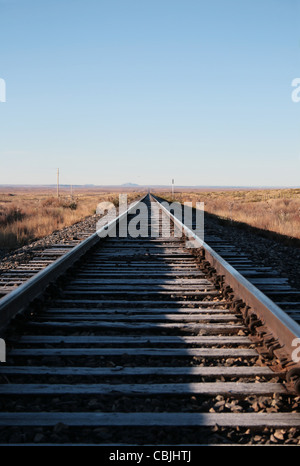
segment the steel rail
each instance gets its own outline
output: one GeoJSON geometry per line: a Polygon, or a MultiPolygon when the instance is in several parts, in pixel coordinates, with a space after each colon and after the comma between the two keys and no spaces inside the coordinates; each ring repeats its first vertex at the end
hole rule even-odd
{"type": "MultiPolygon", "coordinates": [[[[190,229],[177,218],[159,201],[151,193],[151,196],[159,205],[162,210],[169,216],[176,226],[180,228],[188,238],[193,240],[198,248],[204,250],[206,259],[216,271],[217,274],[223,276],[225,282],[234,292],[235,298],[243,300],[260,319],[263,323],[273,335],[288,356],[292,361],[292,354],[295,349],[293,342],[300,338],[300,325],[296,322],[288,315],[276,304],[261,291],[244,277],[190,229]]],[[[300,367],[300,365],[294,361],[294,367],[300,367]]]]}
{"type": "Polygon", "coordinates": [[[6,296],[0,299],[0,331],[3,332],[9,323],[16,315],[24,310],[32,301],[40,296],[44,291],[46,287],[64,273],[89,250],[102,239],[101,235],[105,231],[109,233],[115,225],[131,213],[134,209],[147,195],[143,195],[141,199],[131,204],[128,209],[105,225],[72,249],[36,274],[6,296]]]}

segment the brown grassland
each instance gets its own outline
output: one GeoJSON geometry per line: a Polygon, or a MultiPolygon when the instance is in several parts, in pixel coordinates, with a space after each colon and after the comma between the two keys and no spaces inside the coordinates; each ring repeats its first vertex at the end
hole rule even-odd
{"type": "Polygon", "coordinates": [[[48,235],[55,231],[71,225],[82,220],[87,217],[95,214],[98,203],[108,201],[113,203],[117,208],[119,200],[119,195],[122,191],[127,194],[128,204],[141,196],[141,192],[131,190],[127,188],[122,190],[112,189],[113,190],[105,189],[79,188],[73,191],[72,195],[69,189],[60,189],[59,198],[56,194],[56,189],[52,188],[22,187],[0,187],[0,248],[5,249],[12,249],[48,235]]]}
{"type": "MultiPolygon", "coordinates": [[[[13,249],[50,234],[54,231],[71,225],[91,215],[95,214],[98,203],[108,201],[118,206],[120,192],[127,194],[129,203],[139,198],[146,190],[142,188],[76,188],[71,195],[70,189],[65,188],[60,190],[60,195],[57,199],[55,188],[29,187],[0,187],[0,249],[13,249]]],[[[176,189],[173,200],[168,189],[156,189],[153,193],[170,201],[192,202],[195,207],[196,202],[204,202],[205,211],[216,215],[223,219],[244,223],[260,229],[277,233],[292,238],[300,239],[300,189],[214,189],[208,190],[176,189]]]]}
{"type": "MultiPolygon", "coordinates": [[[[193,202],[193,206],[198,202],[204,202],[204,211],[214,214],[224,219],[244,223],[257,228],[277,233],[292,238],[300,239],[300,189],[245,189],[235,190],[231,189],[223,190],[191,190],[181,191],[177,189],[174,195],[174,200],[181,202],[193,202]]],[[[170,191],[162,191],[156,194],[171,201],[170,191]]]]}

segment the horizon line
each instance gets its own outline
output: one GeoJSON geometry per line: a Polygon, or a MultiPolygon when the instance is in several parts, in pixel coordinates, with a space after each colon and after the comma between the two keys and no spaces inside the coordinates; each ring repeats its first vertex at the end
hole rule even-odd
{"type": "MultiPolygon", "coordinates": [[[[197,189],[215,188],[246,189],[259,189],[257,188],[266,189],[300,189],[300,186],[273,185],[174,185],[175,190],[176,189],[192,188],[197,189]]],[[[139,188],[171,188],[173,185],[147,184],[142,184],[127,183],[123,184],[108,184],[104,185],[86,184],[60,184],[59,187],[62,188],[68,188],[72,187],[83,188],[110,188],[114,187],[123,188],[132,188],[130,189],[139,188]]],[[[55,184],[14,184],[6,183],[4,184],[0,184],[0,188],[3,187],[44,187],[56,189],[57,185],[55,184]]]]}

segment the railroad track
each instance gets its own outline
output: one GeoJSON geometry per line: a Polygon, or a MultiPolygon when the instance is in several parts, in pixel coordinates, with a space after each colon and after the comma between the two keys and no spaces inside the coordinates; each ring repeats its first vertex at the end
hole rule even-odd
{"type": "MultiPolygon", "coordinates": [[[[296,444],[300,441],[299,386],[299,364],[292,359],[293,340],[300,337],[299,324],[208,246],[204,245],[165,208],[158,205],[156,199],[148,195],[119,220],[115,236],[102,239],[95,233],[0,300],[0,322],[7,347],[6,362],[0,366],[0,444],[93,444],[108,445],[251,443],[275,443],[296,444]],[[129,225],[140,224],[142,236],[124,236],[124,222],[126,218],[129,225]],[[194,242],[195,248],[186,248],[186,239],[194,242]],[[166,226],[165,218],[173,220],[169,232],[166,226]],[[185,237],[177,237],[177,229],[183,229],[185,237]],[[138,206],[143,214],[133,212],[138,206]],[[164,235],[157,236],[157,229],[164,235]]],[[[264,271],[246,267],[249,278],[260,278],[264,271]]],[[[116,222],[111,222],[106,229],[112,232],[116,222]]]]}
{"type": "MultiPolygon", "coordinates": [[[[47,246],[37,246],[34,250],[30,252],[31,258],[26,260],[20,260],[20,264],[15,267],[16,268],[11,267],[6,270],[0,271],[0,299],[13,291],[22,284],[42,270],[47,267],[59,258],[63,256],[83,241],[92,235],[95,231],[95,227],[83,225],[85,227],[73,234],[66,235],[70,238],[65,238],[47,246]]],[[[96,224],[96,220],[92,223],[96,224]]]]}

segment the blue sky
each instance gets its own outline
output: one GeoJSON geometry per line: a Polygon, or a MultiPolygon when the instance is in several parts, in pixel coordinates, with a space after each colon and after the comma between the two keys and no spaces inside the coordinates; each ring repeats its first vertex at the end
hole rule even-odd
{"type": "Polygon", "coordinates": [[[60,181],[65,184],[118,184],[129,182],[144,184],[170,184],[173,177],[177,185],[299,186],[300,160],[300,104],[292,101],[292,80],[300,76],[300,0],[50,0],[0,0],[0,77],[6,81],[6,103],[0,103],[0,183],[25,184],[51,184],[56,182],[56,169],[60,167],[60,181]]]}

